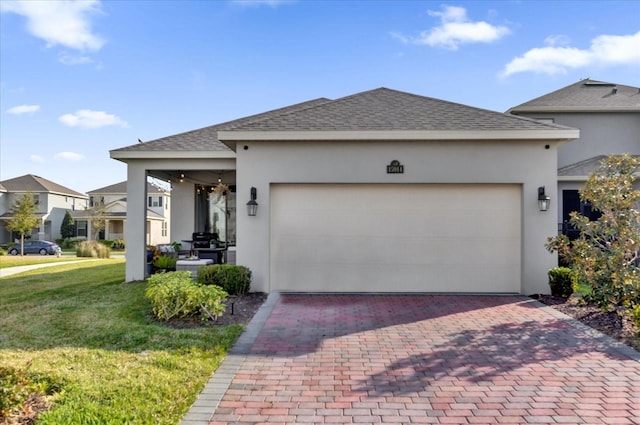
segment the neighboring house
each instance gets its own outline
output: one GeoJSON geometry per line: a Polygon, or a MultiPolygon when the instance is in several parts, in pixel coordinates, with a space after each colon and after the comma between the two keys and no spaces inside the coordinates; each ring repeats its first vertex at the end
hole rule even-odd
{"type": "MultiPolygon", "coordinates": [[[[98,211],[100,215],[105,221],[104,229],[99,232],[98,239],[106,239],[110,240],[125,239],[125,229],[127,205],[127,185],[126,181],[87,192],[89,196],[89,209],[85,211],[79,211],[74,214],[77,232],[76,236],[91,238],[95,237],[95,231],[91,228],[92,222],[90,216],[98,211]]],[[[169,243],[170,207],[170,192],[147,182],[146,193],[147,210],[146,229],[146,244],[151,245],[169,243]]]]}
{"type": "Polygon", "coordinates": [[[6,223],[12,216],[11,209],[17,199],[28,193],[32,194],[38,206],[37,215],[40,220],[40,226],[33,230],[31,238],[41,240],[54,240],[61,237],[60,228],[66,211],[72,211],[84,210],[88,205],[88,196],[38,176],[29,174],[23,176],[10,179],[0,182],[0,243],[6,243],[13,242],[15,238],[11,234],[5,227],[6,223]]]}
{"type": "Polygon", "coordinates": [[[546,186],[546,195],[557,201],[557,148],[579,137],[578,129],[476,108],[398,91],[381,88],[333,100],[323,98],[216,125],[110,151],[111,157],[128,164],[126,281],[145,279],[146,177],[151,176],[172,182],[171,240],[190,240],[193,232],[211,230],[216,219],[225,226],[225,239],[235,233],[236,263],[250,267],[253,274],[252,291],[355,292],[548,293],[547,270],[556,265],[556,257],[545,250],[546,238],[556,232],[557,210],[539,211],[538,188],[546,186]],[[223,203],[210,190],[219,179],[230,187],[231,202],[223,203]],[[250,214],[244,204],[258,205],[257,214],[250,214]]]}
{"type": "Polygon", "coordinates": [[[595,219],[598,213],[591,210],[591,205],[580,201],[578,191],[583,185],[589,175],[598,168],[600,161],[608,155],[628,153],[634,155],[640,155],[640,88],[612,83],[586,79],[512,108],[508,112],[515,115],[530,117],[541,121],[564,125],[580,129],[580,139],[576,142],[560,146],[558,150],[558,187],[559,199],[556,205],[559,217],[559,227],[562,232],[575,236],[570,226],[568,226],[569,215],[573,210],[595,219]]]}

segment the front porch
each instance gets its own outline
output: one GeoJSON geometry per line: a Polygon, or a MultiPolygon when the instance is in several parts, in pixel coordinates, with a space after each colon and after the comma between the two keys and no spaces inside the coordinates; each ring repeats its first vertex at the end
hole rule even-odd
{"type": "Polygon", "coordinates": [[[147,209],[147,178],[151,177],[166,182],[171,185],[170,220],[168,243],[181,243],[183,251],[191,250],[194,233],[214,234],[219,244],[223,245],[227,251],[225,255],[227,261],[233,261],[235,257],[236,231],[236,183],[235,158],[211,158],[202,160],[167,161],[161,160],[140,162],[136,161],[128,162],[127,197],[127,212],[124,230],[127,242],[126,281],[138,281],[147,278],[146,255],[148,243],[149,224],[146,217],[147,209]]]}

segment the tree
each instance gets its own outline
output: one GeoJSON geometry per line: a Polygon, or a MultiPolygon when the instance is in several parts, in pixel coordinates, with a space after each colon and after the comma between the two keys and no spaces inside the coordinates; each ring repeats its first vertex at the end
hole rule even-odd
{"type": "Polygon", "coordinates": [[[30,234],[33,228],[39,227],[40,221],[36,215],[37,205],[33,197],[29,192],[17,200],[11,208],[13,216],[8,222],[6,226],[7,230],[14,232],[18,232],[20,235],[21,255],[24,255],[24,240],[25,234],[30,234]]]}
{"type": "Polygon", "coordinates": [[[100,232],[105,229],[106,223],[106,210],[105,206],[103,202],[98,202],[94,204],[94,207],[89,210],[89,220],[91,227],[91,229],[94,235],[93,239],[98,240],[100,232]]]}
{"type": "Polygon", "coordinates": [[[590,175],[585,185],[579,192],[582,201],[591,203],[593,208],[602,214],[596,221],[592,221],[576,212],[572,212],[570,222],[579,232],[579,237],[571,242],[565,235],[549,238],[547,248],[551,251],[557,251],[562,258],[566,260],[577,274],[579,281],[589,285],[593,291],[587,298],[604,308],[611,306],[625,306],[640,310],[640,270],[638,266],[640,245],[640,190],[634,189],[633,185],[640,171],[640,158],[627,155],[608,157],[602,161],[599,169],[590,175]]]}
{"type": "Polygon", "coordinates": [[[74,236],[74,221],[69,210],[67,210],[63,219],[61,226],[60,231],[62,238],[66,239],[70,238],[74,236]]]}

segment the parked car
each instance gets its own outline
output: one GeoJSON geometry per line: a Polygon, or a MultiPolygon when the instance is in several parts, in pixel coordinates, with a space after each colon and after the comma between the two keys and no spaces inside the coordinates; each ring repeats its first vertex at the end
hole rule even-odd
{"type": "MultiPolygon", "coordinates": [[[[38,240],[24,240],[24,253],[27,254],[54,255],[61,256],[61,249],[56,243],[48,241],[38,240]]],[[[9,247],[8,252],[11,255],[16,255],[20,254],[21,250],[20,244],[16,244],[9,247]]]]}

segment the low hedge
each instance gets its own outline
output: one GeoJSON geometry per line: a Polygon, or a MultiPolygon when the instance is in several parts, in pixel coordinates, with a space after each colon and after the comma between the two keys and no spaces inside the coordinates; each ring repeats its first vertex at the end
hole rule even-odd
{"type": "Polygon", "coordinates": [[[551,294],[555,296],[568,297],[574,292],[575,275],[571,269],[566,267],[554,267],[548,271],[549,283],[551,294]]]}
{"type": "Polygon", "coordinates": [[[239,296],[248,293],[250,289],[252,274],[250,269],[244,266],[228,264],[215,264],[213,265],[201,266],[198,270],[197,279],[199,283],[206,285],[215,285],[220,287],[230,295],[235,295],[239,296]]]}
{"type": "Polygon", "coordinates": [[[203,320],[215,320],[224,313],[227,293],[217,286],[208,286],[193,282],[190,271],[178,271],[152,275],[147,281],[148,285],[145,296],[151,301],[153,313],[160,319],[167,321],[173,318],[183,318],[200,313],[203,320]]]}

